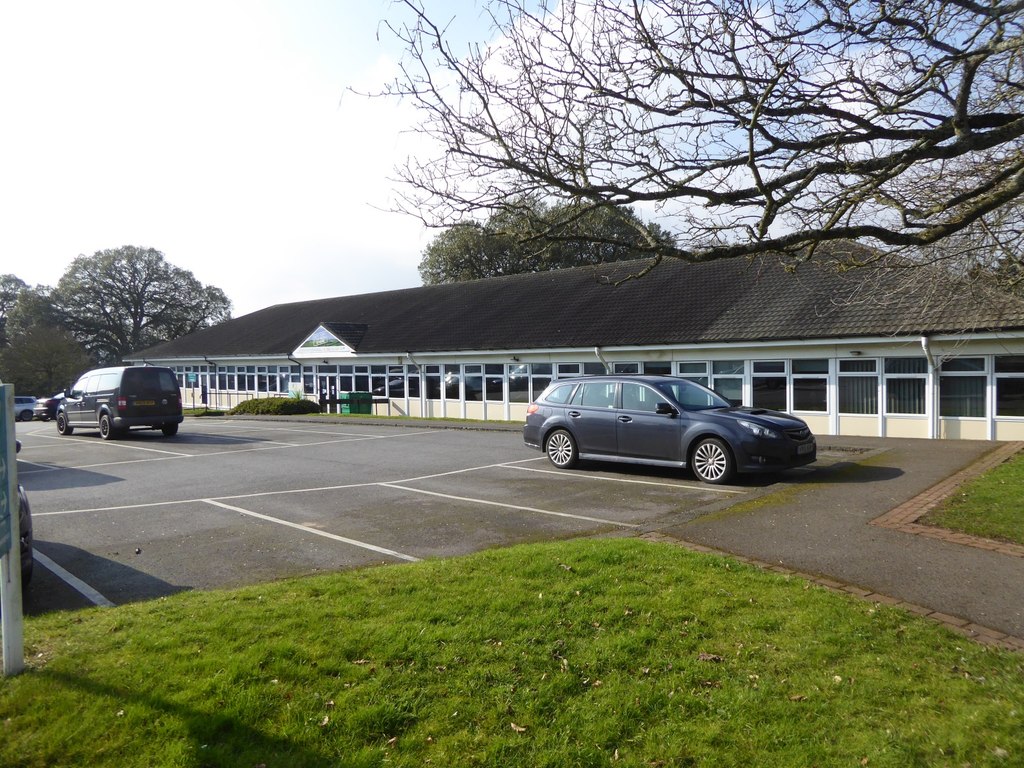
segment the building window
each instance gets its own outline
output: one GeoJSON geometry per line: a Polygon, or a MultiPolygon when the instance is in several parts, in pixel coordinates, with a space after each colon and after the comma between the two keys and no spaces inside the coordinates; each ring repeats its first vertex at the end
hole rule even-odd
{"type": "Polygon", "coordinates": [[[552,366],[549,362],[545,364],[532,364],[530,367],[531,371],[532,393],[532,399],[536,399],[547,387],[550,383],[552,378],[552,366]]]}
{"type": "Polygon", "coordinates": [[[887,358],[885,362],[884,375],[886,398],[886,413],[902,415],[925,415],[927,362],[926,358],[887,358]]]}
{"type": "Polygon", "coordinates": [[[613,373],[618,374],[638,374],[640,371],[640,364],[636,362],[615,362],[613,365],[613,373]]]}
{"type": "Polygon", "coordinates": [[[370,392],[370,367],[367,365],[356,365],[354,368],[354,392],[370,392]]]}
{"type": "Polygon", "coordinates": [[[645,375],[671,375],[671,363],[666,361],[649,361],[643,363],[643,370],[645,375]]]}
{"type": "Polygon", "coordinates": [[[531,402],[530,382],[530,366],[527,364],[511,364],[507,366],[508,384],[508,398],[510,403],[527,403],[531,402]]]}
{"type": "Polygon", "coordinates": [[[706,362],[678,362],[676,372],[679,376],[689,379],[706,387],[709,386],[708,365],[706,362]]]}
{"type": "Polygon", "coordinates": [[[1024,417],[1024,356],[996,356],[994,362],[996,381],[996,416],[1024,417]]]}
{"type": "Polygon", "coordinates": [[[940,415],[944,417],[984,417],[986,413],[986,394],[987,380],[984,357],[958,358],[946,361],[940,366],[940,415]]]}
{"type": "Polygon", "coordinates": [[[369,389],[363,391],[368,391],[377,396],[382,396],[387,394],[387,366],[383,365],[374,365],[370,367],[370,376],[369,389]]]}
{"type": "Polygon", "coordinates": [[[444,366],[445,398],[451,400],[460,400],[460,386],[461,382],[460,371],[460,366],[456,364],[448,364],[444,366]]]}
{"type": "Polygon", "coordinates": [[[877,361],[872,359],[840,359],[839,364],[838,389],[840,413],[855,415],[874,415],[878,414],[877,361]]]}
{"type": "Polygon", "coordinates": [[[341,365],[337,367],[339,371],[338,382],[338,391],[345,393],[355,391],[354,378],[354,366],[350,365],[341,365]]]}
{"type": "Polygon", "coordinates": [[[752,403],[754,407],[780,411],[787,411],[787,376],[786,363],[782,361],[754,361],[752,365],[752,403]]]}
{"type": "Polygon", "coordinates": [[[745,372],[745,363],[741,360],[712,361],[712,388],[734,406],[742,405],[742,394],[743,376],[745,372]]]}
{"type": "Polygon", "coordinates": [[[505,383],[504,374],[505,366],[501,364],[486,364],[484,370],[485,400],[493,402],[504,402],[505,396],[505,383]]]}
{"type": "Polygon", "coordinates": [[[580,363],[560,363],[556,365],[556,378],[561,378],[580,376],[582,371],[580,363]]]}
{"type": "Polygon", "coordinates": [[[404,365],[392,365],[387,367],[386,395],[391,398],[404,398],[406,393],[406,370],[404,365]]]}
{"type": "Polygon", "coordinates": [[[441,365],[424,365],[425,374],[424,379],[425,394],[427,399],[436,400],[441,400],[441,365]]]}
{"type": "MultiPolygon", "coordinates": [[[[467,402],[481,402],[483,399],[483,386],[484,382],[482,365],[464,365],[465,387],[465,398],[467,402]]],[[[449,399],[453,399],[449,393],[449,399]]]]}
{"type": "Polygon", "coordinates": [[[793,411],[818,412],[827,412],[828,408],[827,385],[827,378],[829,370],[829,361],[825,359],[812,359],[808,360],[795,360],[791,362],[792,369],[793,411]]]}

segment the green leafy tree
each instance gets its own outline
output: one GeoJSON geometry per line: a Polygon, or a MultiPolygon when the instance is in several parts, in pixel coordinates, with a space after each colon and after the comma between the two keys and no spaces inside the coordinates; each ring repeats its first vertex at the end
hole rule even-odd
{"type": "Polygon", "coordinates": [[[169,264],[156,249],[124,246],[76,258],[61,278],[52,296],[54,305],[68,328],[99,364],[114,364],[131,352],[196,331],[230,318],[231,303],[221,289],[201,284],[192,273],[169,264]]]}
{"type": "Polygon", "coordinates": [[[39,396],[48,396],[67,387],[79,373],[91,367],[92,361],[81,345],[70,332],[62,328],[39,325],[11,338],[11,344],[0,352],[0,378],[5,382],[14,384],[17,392],[39,396]]]}
{"type": "Polygon", "coordinates": [[[52,287],[41,285],[33,287],[24,287],[19,291],[16,301],[7,318],[7,330],[10,338],[18,337],[39,326],[48,327],[61,327],[63,323],[63,318],[54,303],[52,287]]]}
{"type": "Polygon", "coordinates": [[[632,210],[609,207],[597,208],[572,204],[550,207],[537,202],[520,201],[514,209],[498,212],[485,223],[459,223],[440,233],[425,249],[419,268],[424,284],[450,283],[509,274],[535,272],[633,259],[648,255],[653,242],[671,240],[670,235],[657,224],[644,224],[632,210]]]}
{"type": "Polygon", "coordinates": [[[7,328],[7,320],[17,301],[19,292],[28,286],[24,281],[12,274],[0,275],[0,350],[8,345],[7,328]]]}

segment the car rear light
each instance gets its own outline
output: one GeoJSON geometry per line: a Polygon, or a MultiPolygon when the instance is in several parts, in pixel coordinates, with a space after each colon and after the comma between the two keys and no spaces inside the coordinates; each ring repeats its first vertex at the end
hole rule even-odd
{"type": "Polygon", "coordinates": [[[117,398],[117,404],[118,408],[123,408],[127,407],[127,398],[122,396],[117,398]]]}
{"type": "Polygon", "coordinates": [[[532,414],[537,412],[540,408],[535,402],[529,405],[527,410],[527,414],[532,414]]]}

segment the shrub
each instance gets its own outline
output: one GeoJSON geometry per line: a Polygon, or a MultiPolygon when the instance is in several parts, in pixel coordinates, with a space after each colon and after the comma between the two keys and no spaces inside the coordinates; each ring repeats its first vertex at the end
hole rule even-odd
{"type": "Polygon", "coordinates": [[[259,398],[243,401],[230,410],[230,414],[235,415],[239,414],[258,415],[289,415],[319,413],[320,409],[318,403],[305,399],[297,399],[293,397],[274,397],[272,398],[259,398]]]}

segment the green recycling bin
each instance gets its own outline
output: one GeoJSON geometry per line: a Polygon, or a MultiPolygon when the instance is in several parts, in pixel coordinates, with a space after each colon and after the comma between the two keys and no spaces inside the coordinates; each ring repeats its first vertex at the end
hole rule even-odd
{"type": "Polygon", "coordinates": [[[349,393],[350,413],[355,414],[372,414],[373,410],[372,392],[353,392],[349,393]]]}

